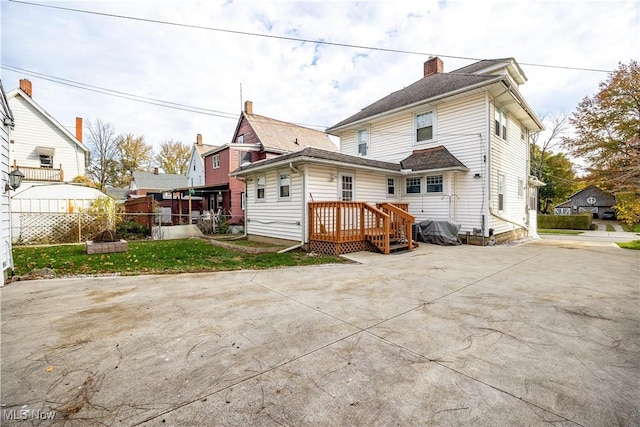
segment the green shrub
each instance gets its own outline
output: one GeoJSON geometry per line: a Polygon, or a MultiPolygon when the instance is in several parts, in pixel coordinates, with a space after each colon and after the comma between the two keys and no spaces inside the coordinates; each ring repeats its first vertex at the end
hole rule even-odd
{"type": "Polygon", "coordinates": [[[591,213],[575,215],[546,215],[538,214],[537,219],[538,229],[556,229],[579,230],[587,230],[591,229],[592,217],[591,213]]]}
{"type": "Polygon", "coordinates": [[[140,224],[130,219],[119,223],[116,228],[116,231],[126,239],[139,238],[144,238],[149,235],[149,231],[147,226],[143,224],[140,224]]]}

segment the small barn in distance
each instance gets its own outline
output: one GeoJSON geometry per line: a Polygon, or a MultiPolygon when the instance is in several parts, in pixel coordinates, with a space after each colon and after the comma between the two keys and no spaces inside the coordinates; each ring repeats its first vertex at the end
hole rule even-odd
{"type": "Polygon", "coordinates": [[[612,210],[615,203],[615,197],[597,187],[593,186],[579,191],[575,193],[565,202],[554,207],[554,213],[557,215],[565,215],[578,214],[587,212],[591,212],[594,218],[599,218],[604,211],[612,210]]]}

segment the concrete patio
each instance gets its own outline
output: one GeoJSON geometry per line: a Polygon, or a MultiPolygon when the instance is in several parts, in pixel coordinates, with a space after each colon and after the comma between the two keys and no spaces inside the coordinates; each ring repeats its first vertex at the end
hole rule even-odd
{"type": "Polygon", "coordinates": [[[1,401],[3,425],[436,425],[639,425],[640,417],[640,252],[621,249],[606,241],[544,240],[514,246],[494,247],[442,247],[425,244],[413,252],[386,256],[366,252],[351,255],[359,264],[183,275],[59,279],[14,283],[1,289],[1,401]],[[33,419],[51,413],[54,420],[33,419]]]}

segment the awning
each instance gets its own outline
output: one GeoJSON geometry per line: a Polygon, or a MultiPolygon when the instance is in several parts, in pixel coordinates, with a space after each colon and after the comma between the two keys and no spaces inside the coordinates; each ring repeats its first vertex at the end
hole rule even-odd
{"type": "Polygon", "coordinates": [[[38,155],[53,157],[55,152],[55,148],[45,147],[38,146],[37,148],[36,146],[36,151],[38,155]]]}

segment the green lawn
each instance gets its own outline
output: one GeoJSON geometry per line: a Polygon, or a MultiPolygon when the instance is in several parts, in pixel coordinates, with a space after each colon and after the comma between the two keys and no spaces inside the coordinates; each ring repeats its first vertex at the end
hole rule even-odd
{"type": "Polygon", "coordinates": [[[538,229],[538,233],[541,234],[552,234],[573,235],[578,235],[583,233],[583,231],[575,230],[553,229],[538,229]]]}
{"type": "Polygon", "coordinates": [[[635,241],[627,242],[617,243],[618,246],[622,248],[636,250],[640,250],[640,240],[633,240],[635,241]]]}
{"type": "Polygon", "coordinates": [[[640,223],[638,224],[636,224],[632,227],[627,226],[629,225],[623,224],[622,223],[623,230],[629,232],[631,232],[640,233],[640,223]]]}
{"type": "Polygon", "coordinates": [[[338,256],[310,255],[302,251],[293,251],[281,254],[274,253],[248,254],[214,246],[206,241],[198,239],[151,241],[130,241],[128,252],[119,253],[86,255],[84,244],[37,247],[14,247],[13,251],[16,276],[26,275],[34,269],[47,267],[53,269],[58,277],[63,276],[87,274],[91,275],[116,273],[127,275],[213,271],[248,269],[260,269],[277,267],[347,262],[338,256]]]}
{"type": "Polygon", "coordinates": [[[614,226],[610,224],[606,224],[606,231],[609,232],[614,232],[616,231],[614,226]]]}

